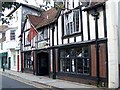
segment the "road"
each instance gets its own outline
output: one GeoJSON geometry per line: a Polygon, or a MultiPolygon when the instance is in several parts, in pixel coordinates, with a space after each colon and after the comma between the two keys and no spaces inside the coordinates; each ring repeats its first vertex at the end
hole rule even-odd
{"type": "MultiPolygon", "coordinates": [[[[3,88],[2,90],[4,90],[4,88],[29,88],[30,89],[30,88],[34,90],[38,90],[37,88],[35,89],[35,87],[26,84],[19,81],[7,77],[2,75],[0,75],[0,88],[3,88]],[[33,88],[34,88],[34,89],[33,88]]],[[[41,90],[39,89],[39,90],[41,90]]],[[[11,90],[11,89],[10,89],[11,90]]],[[[14,90],[15,90],[15,89],[14,90]]]]}

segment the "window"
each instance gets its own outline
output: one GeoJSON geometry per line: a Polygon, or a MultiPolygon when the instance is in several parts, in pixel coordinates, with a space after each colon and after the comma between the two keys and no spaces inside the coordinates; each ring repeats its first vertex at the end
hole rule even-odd
{"type": "Polygon", "coordinates": [[[10,33],[10,40],[15,40],[15,30],[11,30],[10,33]]]}
{"type": "Polygon", "coordinates": [[[27,52],[26,54],[25,52],[25,68],[32,69],[33,69],[33,61],[31,59],[31,52],[27,52]]]}
{"type": "Polygon", "coordinates": [[[85,47],[70,48],[61,49],[60,52],[60,72],[75,73],[77,73],[85,75],[89,75],[90,73],[90,65],[89,50],[89,46],[83,46],[85,47]]]}
{"type": "Polygon", "coordinates": [[[48,39],[48,32],[47,28],[45,28],[40,31],[39,32],[37,37],[38,39],[38,41],[40,41],[48,39]]]}
{"type": "Polygon", "coordinates": [[[78,32],[79,30],[79,24],[80,26],[79,21],[79,11],[77,10],[72,11],[74,12],[73,18],[74,24],[74,32],[78,32]]]}
{"type": "Polygon", "coordinates": [[[80,25],[79,27],[80,23],[80,19],[79,21],[80,17],[79,10],[73,10],[73,11],[67,14],[66,13],[64,19],[65,17],[64,29],[65,27],[64,31],[65,29],[64,34],[65,35],[69,35],[80,32],[79,28],[80,30],[80,25]]]}
{"type": "Polygon", "coordinates": [[[24,40],[24,45],[30,45],[30,41],[29,43],[28,38],[29,30],[28,30],[24,32],[24,38],[25,42],[24,40]]]}

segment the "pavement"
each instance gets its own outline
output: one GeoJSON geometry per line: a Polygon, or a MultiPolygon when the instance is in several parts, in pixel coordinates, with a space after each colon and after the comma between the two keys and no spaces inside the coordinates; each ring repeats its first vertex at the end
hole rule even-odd
{"type": "Polygon", "coordinates": [[[74,88],[78,89],[82,88],[89,89],[93,89],[94,88],[98,90],[98,87],[91,85],[84,84],[75,82],[67,81],[58,79],[54,79],[44,76],[36,76],[32,74],[19,72],[14,71],[10,70],[5,70],[3,73],[2,69],[0,69],[0,73],[3,75],[10,77],[14,77],[14,79],[16,79],[20,81],[28,83],[37,87],[37,88],[41,88],[39,87],[44,88],[48,88],[63,89],[74,88]]]}

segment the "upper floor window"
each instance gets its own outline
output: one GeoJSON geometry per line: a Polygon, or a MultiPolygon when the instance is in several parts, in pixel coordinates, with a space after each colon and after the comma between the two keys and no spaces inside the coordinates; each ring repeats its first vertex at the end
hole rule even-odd
{"type": "Polygon", "coordinates": [[[10,40],[15,40],[15,30],[11,30],[10,33],[10,40]]]}
{"type": "Polygon", "coordinates": [[[48,39],[48,32],[47,28],[43,28],[40,32],[39,30],[38,37],[38,39],[36,40],[40,41],[48,39]]]}
{"type": "Polygon", "coordinates": [[[29,43],[28,38],[29,30],[28,30],[24,32],[24,38],[25,42],[24,40],[24,45],[30,45],[30,41],[29,43]]]}
{"type": "Polygon", "coordinates": [[[65,19],[64,26],[64,35],[69,35],[80,32],[80,15],[79,10],[73,10],[71,13],[65,14],[64,21],[65,19]]]}

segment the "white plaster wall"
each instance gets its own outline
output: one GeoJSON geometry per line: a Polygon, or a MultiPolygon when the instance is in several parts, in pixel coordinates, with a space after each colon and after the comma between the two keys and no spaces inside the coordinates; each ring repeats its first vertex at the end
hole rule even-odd
{"type": "MultiPolygon", "coordinates": [[[[78,6],[79,4],[78,5],[79,0],[74,0],[74,8],[78,6]]],[[[71,0],[70,0],[71,2],[73,1],[71,0]]]]}
{"type": "Polygon", "coordinates": [[[69,42],[72,43],[74,42],[74,37],[70,37],[72,38],[69,38],[69,42]]]}
{"type": "Polygon", "coordinates": [[[81,36],[77,36],[79,37],[76,37],[76,42],[82,41],[81,40],[81,36]]]}
{"type": "Polygon", "coordinates": [[[50,28],[50,46],[52,46],[52,30],[50,28]]]}
{"type": "Polygon", "coordinates": [[[88,35],[87,22],[87,13],[86,12],[82,12],[83,22],[83,34],[84,40],[88,40],[88,35]]]}
{"type": "Polygon", "coordinates": [[[54,37],[54,45],[57,45],[57,28],[55,24],[55,26],[54,37]]]}
{"type": "Polygon", "coordinates": [[[62,38],[61,40],[62,34],[62,24],[63,22],[61,20],[61,15],[58,19],[58,43],[61,44],[62,44],[62,38]]]}
{"type": "Polygon", "coordinates": [[[68,39],[64,39],[63,42],[65,44],[69,43],[68,42],[68,39]]]}
{"type": "Polygon", "coordinates": [[[108,41],[108,71],[109,83],[108,87],[111,88],[118,88],[119,84],[119,79],[118,75],[119,77],[118,72],[119,74],[118,69],[118,28],[115,26],[117,26],[118,14],[118,2],[115,0],[108,0],[106,3],[106,10],[107,14],[106,12],[107,22],[107,29],[108,33],[107,31],[108,41]]]}
{"type": "MultiPolygon", "coordinates": [[[[118,31],[119,35],[119,44],[118,42],[119,47],[118,45],[119,51],[119,65],[120,63],[120,0],[119,0],[118,7],[118,29],[119,33],[118,31]]],[[[119,83],[120,83],[120,82],[119,81],[119,83]]]]}
{"type": "Polygon", "coordinates": [[[100,12],[99,13],[98,26],[98,37],[100,38],[104,38],[104,27],[103,14],[103,10],[99,9],[100,12]]]}
{"type": "Polygon", "coordinates": [[[90,37],[91,41],[93,39],[95,39],[95,23],[94,18],[90,13],[89,17],[90,29],[90,37]]]}

